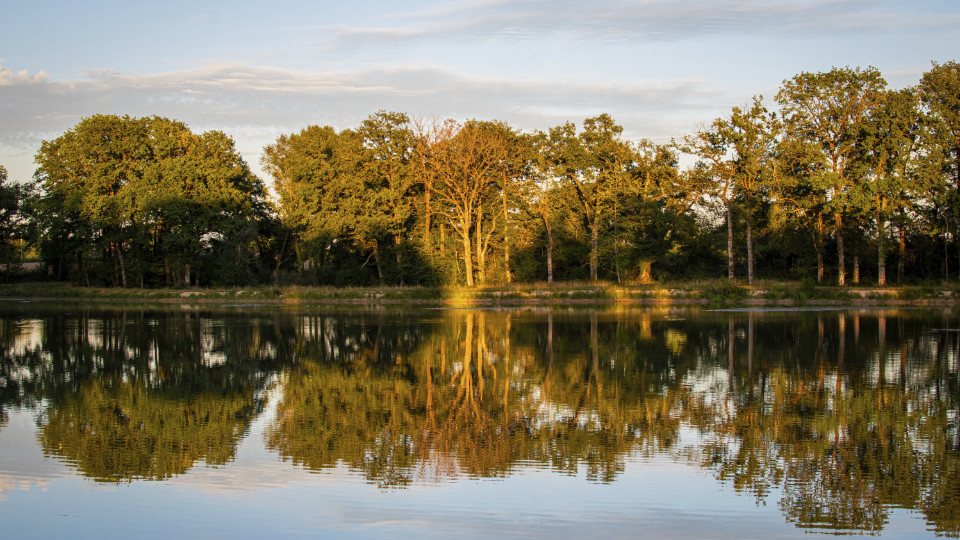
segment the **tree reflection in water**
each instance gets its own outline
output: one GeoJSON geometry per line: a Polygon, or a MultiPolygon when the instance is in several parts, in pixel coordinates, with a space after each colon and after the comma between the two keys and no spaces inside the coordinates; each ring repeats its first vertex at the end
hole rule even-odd
{"type": "Polygon", "coordinates": [[[461,477],[499,477],[525,467],[538,467],[613,483],[631,460],[667,455],[707,470],[739,492],[779,504],[786,519],[802,527],[859,532],[881,532],[895,507],[921,512],[936,531],[955,537],[960,531],[957,333],[937,330],[950,327],[953,313],[930,311],[715,312],[618,308],[609,310],[459,310],[311,313],[288,310],[202,313],[126,311],[20,315],[3,319],[0,336],[4,350],[0,367],[0,406],[43,404],[38,436],[44,450],[100,481],[170,478],[199,462],[228,463],[263,405],[264,392],[276,383],[281,397],[264,444],[283,459],[314,471],[345,464],[379,486],[392,487],[461,477]]]}

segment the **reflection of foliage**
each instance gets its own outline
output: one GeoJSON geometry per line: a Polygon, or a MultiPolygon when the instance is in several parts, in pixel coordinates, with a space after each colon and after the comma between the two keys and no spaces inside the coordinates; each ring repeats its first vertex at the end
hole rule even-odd
{"type": "Polygon", "coordinates": [[[404,486],[417,477],[508,475],[519,463],[539,463],[573,475],[582,470],[591,481],[613,482],[629,456],[643,451],[673,454],[716,472],[718,479],[763,501],[775,494],[786,518],[799,526],[839,531],[880,532],[894,507],[922,511],[939,533],[958,533],[957,429],[947,412],[956,408],[956,383],[942,378],[950,348],[917,332],[931,324],[887,315],[846,319],[846,315],[759,319],[757,328],[734,316],[703,315],[687,325],[643,312],[626,315],[587,313],[553,319],[506,312],[457,312],[391,356],[384,346],[412,329],[386,325],[329,333],[327,345],[305,355],[301,371],[288,375],[277,420],[268,434],[268,446],[292,461],[314,470],[346,463],[380,486],[404,486]],[[896,358],[885,351],[900,347],[899,372],[886,374],[887,363],[844,353],[865,343],[882,344],[873,358],[896,358]],[[683,426],[696,427],[702,436],[694,446],[677,444],[683,426]],[[329,353],[348,349],[354,347],[349,357],[329,353]]]}
{"type": "MultiPolygon", "coordinates": [[[[418,472],[433,475],[502,476],[521,462],[539,462],[573,474],[584,466],[588,480],[610,482],[623,469],[625,457],[645,441],[669,447],[681,422],[669,411],[681,390],[669,389],[661,395],[644,396],[643,390],[651,377],[646,370],[635,369],[629,376],[600,362],[598,346],[601,341],[595,318],[585,341],[575,334],[579,324],[565,325],[566,336],[557,336],[557,348],[565,351],[560,362],[537,363],[544,352],[531,344],[542,337],[542,322],[499,313],[468,312],[449,316],[434,334],[426,336],[419,347],[386,360],[375,355],[355,355],[344,361],[323,351],[344,351],[345,345],[323,347],[285,380],[283,402],[266,444],[297,464],[317,469],[343,462],[364,472],[371,481],[390,486],[407,485],[418,472]]],[[[375,342],[344,332],[338,339],[377,350],[375,342]]],[[[379,328],[376,339],[383,340],[387,327],[379,328]]],[[[399,335],[410,331],[397,327],[399,335]]]]}
{"type": "Polygon", "coordinates": [[[117,481],[127,479],[164,479],[184,472],[200,459],[209,464],[224,464],[232,459],[236,448],[257,408],[249,396],[237,395],[228,396],[199,394],[185,400],[173,400],[158,396],[138,385],[115,379],[93,381],[48,410],[38,437],[46,453],[63,457],[86,475],[100,481],[117,481]]]}
{"type": "MultiPolygon", "coordinates": [[[[787,519],[801,527],[822,528],[833,531],[880,532],[887,522],[891,507],[923,511],[937,532],[953,535],[960,533],[956,516],[960,514],[960,499],[955,475],[958,464],[956,428],[951,428],[947,410],[955,408],[956,392],[936,375],[943,367],[918,365],[910,371],[907,356],[923,361],[925,354],[907,355],[908,346],[918,353],[925,347],[936,347],[942,343],[902,338],[899,372],[888,374],[884,329],[877,336],[881,361],[863,370],[843,367],[844,346],[849,342],[844,314],[839,316],[839,334],[831,337],[839,355],[838,366],[825,366],[823,352],[830,344],[822,334],[815,343],[818,368],[806,373],[788,369],[789,363],[772,366],[758,377],[742,379],[738,392],[701,400],[698,425],[709,441],[698,450],[697,459],[702,466],[715,470],[719,479],[732,482],[737,490],[751,493],[763,501],[775,485],[782,489],[781,507],[787,519]],[[870,372],[876,382],[857,379],[870,372]],[[910,377],[911,372],[930,379],[910,377]]],[[[881,314],[878,327],[886,328],[886,317],[881,314]]]]}
{"type": "Polygon", "coordinates": [[[266,445],[283,458],[313,471],[345,464],[379,486],[402,487],[415,481],[459,477],[502,477],[529,463],[600,482],[614,482],[632,456],[657,454],[697,465],[761,503],[773,499],[791,524],[835,532],[882,532],[894,507],[921,513],[938,534],[960,535],[960,391],[954,338],[929,330],[948,326],[937,312],[827,312],[785,315],[684,312],[618,308],[608,311],[483,311],[382,312],[365,310],[333,314],[296,314],[286,311],[237,317],[230,314],[128,311],[30,319],[29,324],[0,323],[0,405],[46,403],[40,438],[45,451],[69,461],[97,480],[164,478],[181,473],[197,461],[226,463],[260,405],[259,395],[276,374],[283,385],[276,418],[266,431],[266,445]]]}
{"type": "Polygon", "coordinates": [[[245,317],[242,324],[234,324],[229,314],[198,316],[192,312],[174,311],[115,310],[96,311],[80,309],[69,317],[41,310],[2,318],[0,326],[0,403],[28,406],[45,403],[39,438],[46,453],[60,456],[91,477],[105,482],[126,479],[163,479],[183,472],[200,458],[213,465],[228,462],[247,427],[262,405],[259,397],[271,375],[270,365],[285,352],[286,343],[276,335],[286,317],[245,317]]]}

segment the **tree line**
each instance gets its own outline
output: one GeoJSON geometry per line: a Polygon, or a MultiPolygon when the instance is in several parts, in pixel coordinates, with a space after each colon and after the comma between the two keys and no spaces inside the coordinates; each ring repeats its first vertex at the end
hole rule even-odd
{"type": "Polygon", "coordinates": [[[281,137],[264,148],[260,163],[272,178],[272,193],[241,158],[229,136],[217,131],[195,134],[183,123],[160,117],[136,118],[100,115],[87,118],[56,139],[44,142],[36,156],[38,167],[33,183],[10,183],[0,168],[0,254],[6,262],[33,248],[51,277],[90,285],[163,286],[266,283],[324,285],[478,285],[582,279],[628,282],[720,276],[752,283],[757,277],[857,284],[869,271],[871,284],[886,285],[888,268],[895,265],[897,282],[951,278],[960,268],[958,193],[960,181],[960,63],[933,64],[914,87],[891,89],[876,68],[834,68],[827,72],[803,73],[785,81],[770,104],[759,96],[689,134],[665,144],[626,139],[622,128],[608,113],[542,130],[522,131],[500,121],[424,119],[392,111],[377,111],[350,130],[314,125],[281,137]]]}

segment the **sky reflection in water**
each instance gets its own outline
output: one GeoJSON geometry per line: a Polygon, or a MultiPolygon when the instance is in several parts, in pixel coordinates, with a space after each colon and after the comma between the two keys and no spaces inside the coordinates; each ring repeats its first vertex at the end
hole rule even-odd
{"type": "Polygon", "coordinates": [[[894,538],[957,534],[960,509],[957,408],[958,368],[955,312],[924,310],[867,310],[743,313],[666,309],[455,311],[293,311],[280,309],[144,310],[74,310],[64,313],[29,307],[5,313],[0,323],[4,352],[0,382],[0,519],[10,537],[171,535],[244,538],[265,535],[363,537],[661,535],[673,538],[797,538],[812,530],[877,534],[894,538]]]}

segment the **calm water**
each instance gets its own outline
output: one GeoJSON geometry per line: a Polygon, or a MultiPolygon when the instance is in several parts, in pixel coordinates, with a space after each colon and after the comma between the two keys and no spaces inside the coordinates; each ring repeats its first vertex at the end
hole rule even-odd
{"type": "Polygon", "coordinates": [[[960,313],[953,310],[887,309],[772,311],[710,311],[670,308],[443,310],[285,308],[244,306],[156,310],[7,303],[0,310],[0,532],[3,538],[186,536],[211,538],[314,537],[546,537],[797,538],[813,534],[864,533],[893,538],[956,537],[960,531],[960,313]]]}

